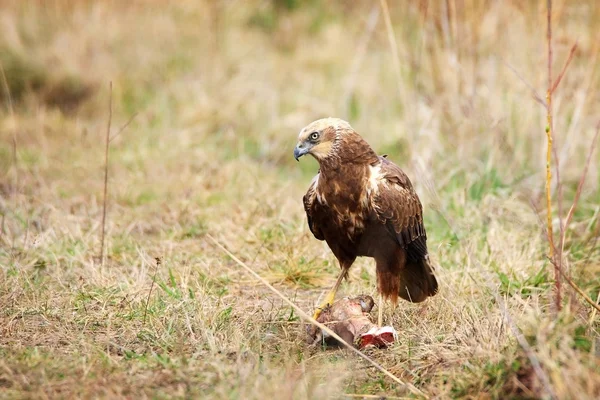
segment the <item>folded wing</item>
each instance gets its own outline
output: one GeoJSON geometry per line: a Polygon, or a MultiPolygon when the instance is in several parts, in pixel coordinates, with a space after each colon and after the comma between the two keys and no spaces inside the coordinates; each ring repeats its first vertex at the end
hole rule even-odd
{"type": "Polygon", "coordinates": [[[324,240],[325,238],[322,231],[316,222],[313,215],[315,211],[315,207],[318,206],[318,202],[316,200],[316,187],[318,183],[319,177],[318,173],[313,179],[306,194],[304,195],[303,200],[304,208],[307,216],[308,222],[309,227],[315,238],[319,240],[324,240]]]}
{"type": "Polygon", "coordinates": [[[427,256],[426,233],[423,222],[423,211],[421,203],[410,181],[406,175],[397,165],[380,156],[381,164],[375,194],[372,198],[372,206],[380,222],[384,224],[390,233],[395,237],[398,244],[407,251],[408,259],[418,260],[427,256]]]}

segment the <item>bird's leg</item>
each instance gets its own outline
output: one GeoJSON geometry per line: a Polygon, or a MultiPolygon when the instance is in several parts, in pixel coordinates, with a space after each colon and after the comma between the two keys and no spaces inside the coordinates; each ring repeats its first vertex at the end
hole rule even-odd
{"type": "Polygon", "coordinates": [[[316,310],[313,316],[314,319],[316,320],[324,309],[329,306],[333,304],[336,294],[342,282],[344,277],[347,275],[349,267],[342,266],[342,270],[333,288],[329,292],[323,301],[320,305],[316,310]]]}
{"type": "Polygon", "coordinates": [[[380,327],[382,326],[383,308],[384,301],[383,296],[380,292],[379,294],[379,298],[378,315],[378,326],[380,327]]]}

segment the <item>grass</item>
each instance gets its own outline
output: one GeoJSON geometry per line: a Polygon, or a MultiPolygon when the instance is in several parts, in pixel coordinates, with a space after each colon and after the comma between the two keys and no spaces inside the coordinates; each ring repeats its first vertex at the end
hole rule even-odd
{"type": "MultiPolygon", "coordinates": [[[[423,202],[431,256],[438,265],[439,294],[422,305],[403,303],[385,310],[384,319],[399,331],[399,341],[389,350],[367,352],[377,363],[433,398],[544,398],[547,389],[532,365],[532,354],[558,398],[597,398],[600,394],[598,314],[566,286],[560,313],[553,310],[553,273],[544,232],[545,112],[509,65],[540,93],[546,84],[545,9],[536,3],[502,2],[483,7],[477,2],[389,3],[401,69],[396,72],[382,13],[370,34],[369,19],[378,2],[327,2],[315,1],[200,2],[154,3],[5,1],[0,7],[0,57],[7,84],[0,85],[0,397],[305,398],[343,398],[347,395],[410,397],[410,393],[348,351],[307,347],[299,315],[214,246],[206,234],[212,235],[309,314],[336,278],[338,267],[329,249],[310,235],[300,201],[318,167],[312,160],[293,161],[292,152],[299,129],[317,117],[345,117],[381,153],[385,153],[409,173],[423,202]],[[113,133],[137,112],[132,124],[110,144],[105,267],[99,267],[104,151],[109,81],[113,82],[113,133]],[[512,329],[521,332],[532,352],[526,351],[512,329]],[[366,40],[364,56],[355,49],[366,40]]],[[[567,209],[573,199],[599,117],[600,100],[597,96],[600,6],[593,1],[555,3],[553,25],[555,72],[564,62],[575,39],[579,47],[553,98],[555,139],[567,209]]],[[[600,289],[600,252],[597,240],[600,190],[600,152],[596,150],[566,241],[564,265],[580,288],[597,302],[600,289]]],[[[375,294],[373,261],[360,258],[342,288],[343,294],[375,294]]]]}

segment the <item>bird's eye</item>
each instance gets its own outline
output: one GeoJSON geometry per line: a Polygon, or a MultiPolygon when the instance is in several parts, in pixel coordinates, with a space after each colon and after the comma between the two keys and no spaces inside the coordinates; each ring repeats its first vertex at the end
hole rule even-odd
{"type": "Polygon", "coordinates": [[[310,140],[312,141],[316,141],[319,137],[319,133],[317,132],[313,132],[309,137],[310,140]]]}

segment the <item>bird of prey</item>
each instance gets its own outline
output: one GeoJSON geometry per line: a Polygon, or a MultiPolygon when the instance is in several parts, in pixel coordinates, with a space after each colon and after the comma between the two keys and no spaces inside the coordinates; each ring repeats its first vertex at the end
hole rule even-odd
{"type": "Polygon", "coordinates": [[[427,248],[422,205],[407,175],[396,165],[384,156],[378,156],[370,146],[346,121],[336,118],[325,118],[314,121],[301,130],[293,154],[297,162],[302,155],[310,154],[318,161],[320,168],[303,199],[309,227],[315,238],[326,242],[340,264],[341,272],[334,286],[315,313],[315,320],[326,306],[332,305],[339,286],[357,257],[363,256],[375,258],[379,301],[378,324],[382,324],[382,308],[384,299],[390,299],[394,305],[399,297],[412,302],[421,302],[437,293],[438,286],[429,257],[427,248]]]}

